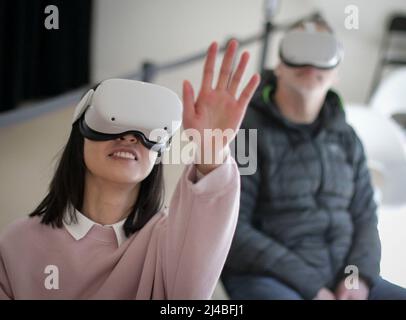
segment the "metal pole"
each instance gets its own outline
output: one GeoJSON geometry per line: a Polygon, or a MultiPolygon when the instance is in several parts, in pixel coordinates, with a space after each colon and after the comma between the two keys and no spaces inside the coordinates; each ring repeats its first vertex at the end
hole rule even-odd
{"type": "Polygon", "coordinates": [[[152,82],[152,80],[154,77],[156,73],[156,68],[154,64],[150,62],[146,61],[142,64],[142,73],[141,80],[145,82],[152,82]]]}
{"type": "Polygon", "coordinates": [[[260,59],[259,72],[261,73],[264,71],[268,53],[270,41],[270,37],[272,33],[274,30],[274,26],[272,22],[272,19],[276,13],[279,6],[279,0],[265,0],[265,17],[264,32],[264,36],[262,46],[262,51],[260,59]]]}

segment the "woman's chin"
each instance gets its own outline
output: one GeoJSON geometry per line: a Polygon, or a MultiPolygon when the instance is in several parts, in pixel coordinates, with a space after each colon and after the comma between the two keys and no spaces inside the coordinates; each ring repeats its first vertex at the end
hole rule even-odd
{"type": "Polygon", "coordinates": [[[139,175],[134,175],[134,172],[116,172],[118,173],[113,173],[106,177],[104,179],[108,181],[116,184],[131,185],[135,185],[142,181],[141,177],[137,176],[139,175]]]}

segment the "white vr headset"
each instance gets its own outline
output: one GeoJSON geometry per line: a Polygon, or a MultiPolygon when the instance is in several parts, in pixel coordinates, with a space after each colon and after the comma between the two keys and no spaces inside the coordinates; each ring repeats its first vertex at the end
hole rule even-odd
{"type": "Polygon", "coordinates": [[[104,80],[95,90],[89,90],[76,107],[72,123],[79,121],[80,132],[87,139],[98,141],[104,141],[118,138],[126,134],[133,134],[147,148],[161,153],[170,147],[171,139],[181,125],[183,106],[176,93],[167,88],[157,85],[133,80],[115,79],[104,80]]]}
{"type": "Polygon", "coordinates": [[[319,31],[306,29],[307,30],[294,30],[287,32],[282,41],[280,46],[279,55],[283,63],[292,67],[299,67],[310,66],[321,69],[330,69],[335,67],[340,63],[343,58],[344,52],[341,44],[333,33],[319,31]]]}

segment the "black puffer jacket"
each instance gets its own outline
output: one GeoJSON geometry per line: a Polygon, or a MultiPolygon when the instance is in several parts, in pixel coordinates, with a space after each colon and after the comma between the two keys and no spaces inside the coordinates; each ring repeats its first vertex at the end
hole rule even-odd
{"type": "Polygon", "coordinates": [[[248,109],[242,128],[258,130],[258,143],[257,170],[255,174],[241,177],[241,197],[239,221],[223,274],[249,274],[273,276],[295,289],[306,299],[313,299],[321,287],[333,288],[345,276],[344,269],[348,264],[358,266],[360,276],[372,285],[379,275],[380,251],[380,242],[377,229],[376,207],[362,144],[352,128],[345,122],[345,115],[338,96],[332,90],[328,94],[319,116],[320,128],[314,136],[288,121],[279,112],[273,101],[273,93],[276,87],[276,80],[272,72],[267,72],[248,109]]]}

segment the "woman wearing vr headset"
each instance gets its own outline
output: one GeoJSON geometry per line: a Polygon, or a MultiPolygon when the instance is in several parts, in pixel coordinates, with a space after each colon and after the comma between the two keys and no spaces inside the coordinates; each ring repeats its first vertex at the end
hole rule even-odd
{"type": "Polygon", "coordinates": [[[134,81],[114,79],[105,81],[85,95],[75,110],[71,133],[60,160],[46,197],[29,216],[9,226],[0,237],[0,298],[5,299],[207,299],[211,297],[227,255],[236,224],[239,204],[239,176],[237,166],[227,151],[233,136],[215,149],[203,133],[205,129],[238,130],[248,103],[259,82],[259,76],[254,74],[238,98],[237,91],[249,58],[246,51],[234,71],[232,64],[238,44],[232,40],[227,47],[216,86],[212,87],[217,44],[213,42],[207,53],[201,89],[196,99],[190,82],[183,83],[183,109],[175,94],[166,88],[134,81]],[[178,184],[168,210],[162,210],[163,194],[162,162],[155,161],[169,145],[171,137],[179,126],[171,128],[171,121],[183,120],[183,128],[196,130],[202,138],[200,149],[201,154],[213,153],[213,159],[218,156],[222,163],[197,163],[187,166],[178,184]],[[152,135],[158,129],[159,135],[152,135]]]}

